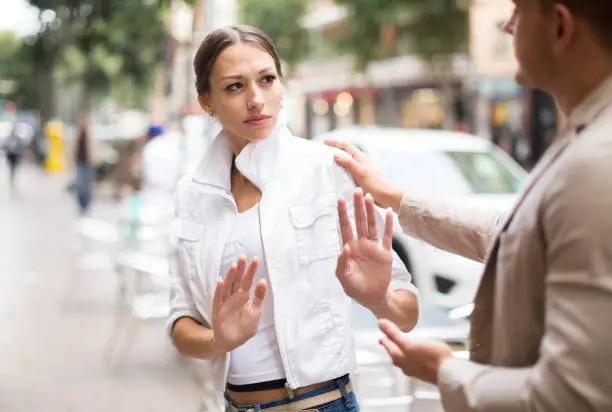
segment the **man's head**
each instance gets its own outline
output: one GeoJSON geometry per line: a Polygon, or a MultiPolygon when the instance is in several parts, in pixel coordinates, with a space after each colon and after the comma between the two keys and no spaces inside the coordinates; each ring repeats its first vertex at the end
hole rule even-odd
{"type": "Polygon", "coordinates": [[[588,75],[593,67],[612,61],[612,0],[513,0],[516,6],[515,12],[504,28],[507,32],[514,35],[515,53],[520,66],[516,81],[524,85],[545,90],[555,94],[559,86],[575,80],[576,76],[588,75]]]}

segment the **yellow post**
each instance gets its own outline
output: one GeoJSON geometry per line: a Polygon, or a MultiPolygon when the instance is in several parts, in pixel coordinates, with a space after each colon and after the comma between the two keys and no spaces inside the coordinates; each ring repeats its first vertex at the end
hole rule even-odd
{"type": "Polygon", "coordinates": [[[44,133],[48,142],[48,149],[45,161],[45,171],[48,173],[59,173],[64,172],[65,168],[64,157],[63,131],[61,122],[51,121],[46,124],[44,128],[44,133]]]}

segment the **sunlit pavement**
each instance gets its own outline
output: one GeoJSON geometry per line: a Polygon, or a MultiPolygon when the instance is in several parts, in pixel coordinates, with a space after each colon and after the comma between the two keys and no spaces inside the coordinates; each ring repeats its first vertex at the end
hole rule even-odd
{"type": "MultiPolygon", "coordinates": [[[[16,197],[10,197],[7,172],[3,158],[0,162],[0,412],[109,412],[199,411],[199,388],[191,374],[191,369],[180,363],[166,340],[163,322],[147,324],[140,328],[130,353],[122,360],[115,360],[113,368],[104,361],[105,346],[113,330],[114,290],[116,280],[110,270],[78,276],[78,283],[68,292],[69,282],[79,260],[69,226],[77,215],[75,203],[66,190],[68,176],[47,176],[33,166],[24,166],[20,172],[16,197]]],[[[102,215],[113,212],[101,199],[91,213],[102,215]]]]}

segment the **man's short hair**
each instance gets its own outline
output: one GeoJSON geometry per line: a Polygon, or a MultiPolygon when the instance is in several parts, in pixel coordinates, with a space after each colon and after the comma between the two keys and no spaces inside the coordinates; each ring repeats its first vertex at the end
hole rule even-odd
{"type": "Polygon", "coordinates": [[[603,46],[612,52],[612,0],[539,0],[545,9],[552,7],[556,3],[564,4],[571,12],[581,17],[590,23],[593,31],[596,35],[603,46]]]}

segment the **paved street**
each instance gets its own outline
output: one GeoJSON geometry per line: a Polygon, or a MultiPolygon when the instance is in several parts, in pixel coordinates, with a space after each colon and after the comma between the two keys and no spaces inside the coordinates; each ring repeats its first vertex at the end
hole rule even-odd
{"type": "MultiPolygon", "coordinates": [[[[66,177],[46,177],[37,169],[25,166],[20,177],[18,198],[10,199],[7,181],[7,171],[2,159],[0,168],[0,411],[5,412],[120,412],[197,411],[199,390],[187,367],[181,365],[164,338],[164,324],[159,322],[143,325],[134,341],[132,351],[115,371],[103,361],[104,348],[113,329],[113,301],[115,280],[111,272],[91,273],[80,277],[69,298],[66,293],[68,282],[75,270],[78,260],[69,227],[76,214],[76,208],[66,191],[66,177]]],[[[103,214],[105,207],[99,203],[93,213],[103,214]]]]}

